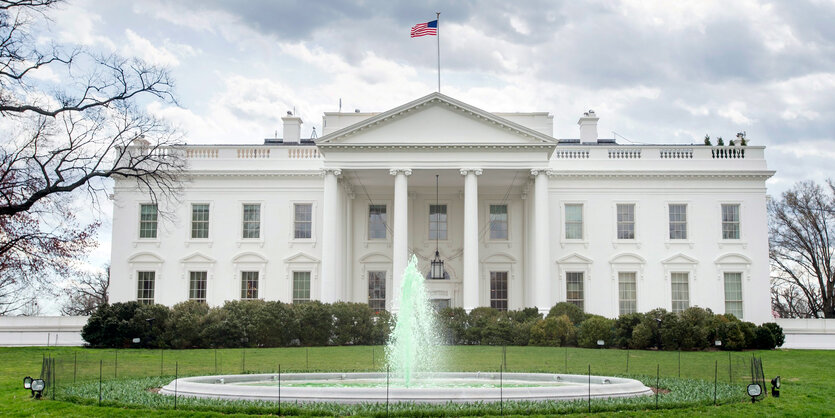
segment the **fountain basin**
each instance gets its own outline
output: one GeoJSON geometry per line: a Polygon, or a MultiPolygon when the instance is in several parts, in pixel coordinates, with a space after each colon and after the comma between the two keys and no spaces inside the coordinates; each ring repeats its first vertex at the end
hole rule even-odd
{"type": "MultiPolygon", "coordinates": [[[[385,373],[287,373],[281,375],[281,402],[331,402],[347,404],[368,402],[375,403],[396,402],[436,403],[497,402],[501,399],[525,401],[563,400],[594,398],[612,398],[651,395],[652,391],[637,380],[613,377],[591,376],[591,385],[587,375],[532,373],[505,373],[500,377],[499,373],[483,373],[445,372],[419,376],[411,387],[404,387],[397,380],[391,380],[387,391],[385,373]]],[[[240,400],[254,400],[279,401],[278,374],[248,374],[189,377],[174,380],[160,390],[161,394],[178,396],[240,400]]]]}

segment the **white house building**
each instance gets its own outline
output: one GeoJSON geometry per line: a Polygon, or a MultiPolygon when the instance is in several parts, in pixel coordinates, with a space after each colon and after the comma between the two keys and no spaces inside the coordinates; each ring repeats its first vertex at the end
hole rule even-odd
{"type": "Polygon", "coordinates": [[[400,277],[412,253],[418,258],[420,269],[428,274],[437,245],[446,270],[442,279],[427,280],[432,299],[440,307],[516,309],[535,306],[544,312],[559,301],[573,302],[589,312],[609,317],[661,307],[674,311],[697,305],[759,323],[771,319],[765,182],[770,176],[761,146],[627,145],[597,137],[597,116],[590,110],[579,119],[580,140],[555,139],[552,116],[547,113],[490,113],[436,92],[383,113],[324,113],[322,136],[314,141],[300,139],[300,117],[284,116],[284,138],[253,145],[183,145],[188,177],[174,220],[160,218],[156,206],[128,180],[117,180],[114,189],[111,300],[172,304],[195,298],[216,306],[228,300],[257,298],[295,303],[316,299],[326,302],[351,301],[397,311],[400,277]]]}

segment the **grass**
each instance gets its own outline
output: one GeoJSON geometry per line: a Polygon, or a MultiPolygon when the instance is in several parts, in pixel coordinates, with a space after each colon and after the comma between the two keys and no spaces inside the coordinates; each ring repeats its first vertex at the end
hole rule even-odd
{"type": "MultiPolygon", "coordinates": [[[[200,350],[100,350],[76,348],[0,348],[0,416],[110,416],[116,414],[127,416],[144,416],[152,413],[150,409],[131,404],[129,396],[141,386],[167,380],[177,370],[180,375],[251,372],[272,372],[281,364],[282,371],[358,371],[381,370],[383,347],[316,347],[310,348],[200,350]],[[76,402],[32,400],[22,388],[22,376],[39,376],[43,355],[56,358],[59,388],[67,388],[75,380],[78,387],[94,380],[97,386],[100,365],[105,384],[112,387],[100,408],[96,399],[77,397],[76,402]]],[[[835,392],[835,382],[829,371],[835,363],[835,351],[774,350],[752,353],[762,357],[767,379],[779,374],[784,381],[780,399],[769,398],[752,405],[733,393],[727,395],[723,405],[712,406],[713,374],[717,365],[719,382],[741,384],[745,381],[751,352],[731,354],[730,360],[727,352],[681,352],[681,379],[667,379],[659,386],[672,388],[671,394],[662,396],[663,402],[673,405],[690,404],[684,408],[655,410],[647,405],[619,412],[612,410],[603,414],[693,416],[763,415],[816,416],[832,415],[835,407],[831,394],[835,392]],[[694,379],[699,381],[683,388],[675,386],[694,379]]],[[[627,351],[537,347],[507,347],[507,371],[586,373],[590,364],[593,374],[626,375],[627,351]]],[[[464,346],[447,348],[445,369],[463,371],[496,371],[502,362],[502,347],[464,346]]],[[[678,378],[679,372],[679,352],[628,351],[629,375],[655,376],[656,367],[660,366],[662,377],[678,378]]],[[[416,413],[471,415],[498,414],[500,410],[490,407],[421,410],[416,413]]],[[[152,410],[156,416],[212,416],[221,414],[196,406],[194,411],[164,409],[152,410]]],[[[509,405],[505,412],[536,412],[544,414],[573,411],[582,414],[582,408],[556,407],[561,409],[538,409],[528,405],[509,405]]],[[[331,415],[350,413],[368,415],[380,411],[372,409],[337,410],[321,406],[294,412],[331,415]]],[[[265,406],[261,408],[231,408],[230,411],[266,413],[275,411],[265,406]]],[[[414,407],[398,412],[416,414],[414,407]]],[[[594,403],[595,409],[605,408],[594,403]]]]}

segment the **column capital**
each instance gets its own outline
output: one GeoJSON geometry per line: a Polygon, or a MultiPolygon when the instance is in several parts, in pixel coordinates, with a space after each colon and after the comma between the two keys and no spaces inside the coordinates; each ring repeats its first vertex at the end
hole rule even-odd
{"type": "Polygon", "coordinates": [[[329,174],[331,174],[338,177],[342,175],[342,170],[338,168],[325,168],[321,169],[320,174],[321,176],[325,176],[329,174]]]}
{"type": "Polygon", "coordinates": [[[554,171],[550,169],[531,169],[530,172],[531,172],[531,176],[535,177],[539,175],[540,174],[544,174],[548,176],[554,175],[554,171]]]}
{"type": "Polygon", "coordinates": [[[400,173],[404,174],[405,176],[409,176],[412,174],[412,170],[407,168],[393,168],[389,170],[389,174],[393,176],[395,176],[400,173]]]}
{"type": "Polygon", "coordinates": [[[478,176],[482,175],[483,171],[482,169],[478,168],[463,168],[459,170],[460,174],[460,175],[465,176],[469,173],[471,172],[477,176],[478,176]]]}

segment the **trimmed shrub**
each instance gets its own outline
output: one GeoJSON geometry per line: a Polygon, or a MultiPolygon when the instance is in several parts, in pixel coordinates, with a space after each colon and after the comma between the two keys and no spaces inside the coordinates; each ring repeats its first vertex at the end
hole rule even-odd
{"type": "Polygon", "coordinates": [[[293,304],[293,309],[299,328],[299,340],[301,345],[306,346],[322,346],[330,344],[333,326],[333,317],[330,309],[330,305],[326,305],[318,301],[312,301],[304,303],[298,304],[293,304]]]}
{"type": "Polygon", "coordinates": [[[466,311],[462,308],[444,308],[439,313],[439,321],[445,333],[445,342],[452,345],[467,344],[467,335],[466,333],[469,319],[466,311]]]}
{"type": "Polygon", "coordinates": [[[176,304],[171,310],[167,320],[165,333],[163,338],[167,342],[167,346],[176,349],[195,348],[206,347],[201,334],[210,309],[206,303],[195,301],[187,301],[176,304]]]}
{"type": "Polygon", "coordinates": [[[698,307],[691,307],[679,313],[679,318],[677,331],[680,335],[678,340],[680,349],[685,350],[704,349],[709,346],[708,336],[713,324],[713,315],[712,311],[698,307]]]}
{"type": "Polygon", "coordinates": [[[617,318],[615,326],[615,338],[613,345],[622,348],[629,348],[634,329],[644,319],[644,315],[640,313],[632,313],[628,314],[624,314],[617,318]]]}
{"type": "Polygon", "coordinates": [[[783,330],[777,323],[771,322],[769,323],[765,323],[761,326],[768,329],[772,334],[775,340],[775,347],[780,347],[784,344],[785,340],[785,336],[783,330]]]}
{"type": "Polygon", "coordinates": [[[299,330],[297,321],[294,315],[294,311],[290,305],[277,301],[269,301],[264,303],[259,316],[263,321],[258,324],[256,328],[257,340],[259,345],[269,347],[287,346],[291,345],[294,340],[298,339],[299,330]]]}
{"type": "Polygon", "coordinates": [[[340,345],[367,345],[371,343],[373,326],[372,320],[373,312],[367,304],[342,302],[331,304],[331,312],[334,318],[333,325],[333,344],[340,345]]]}
{"type": "Polygon", "coordinates": [[[756,340],[756,325],[750,322],[740,322],[740,326],[744,336],[745,340],[744,347],[749,348],[754,348],[756,340]]]}
{"type": "Polygon", "coordinates": [[[632,333],[629,344],[629,348],[640,349],[646,349],[652,346],[654,346],[657,339],[652,328],[649,324],[644,321],[635,326],[632,333]]]}
{"type": "Polygon", "coordinates": [[[581,308],[573,304],[566,302],[560,302],[551,308],[546,317],[558,317],[562,315],[567,315],[571,321],[575,326],[579,326],[586,318],[586,315],[581,308]]]}
{"type": "Polygon", "coordinates": [[[484,344],[485,337],[484,333],[489,324],[496,321],[499,311],[489,307],[480,307],[474,309],[469,313],[466,332],[465,331],[466,341],[470,344],[484,344]]]}
{"type": "Polygon", "coordinates": [[[767,328],[762,326],[757,326],[755,333],[755,348],[760,349],[774,349],[776,346],[776,342],[774,336],[771,331],[767,328]]]}
{"type": "Polygon", "coordinates": [[[729,321],[721,324],[718,330],[718,337],[722,342],[722,348],[725,350],[737,351],[746,347],[745,342],[745,336],[742,330],[741,323],[740,321],[729,321]]]}
{"type": "Polygon", "coordinates": [[[554,317],[549,317],[538,321],[531,327],[530,343],[531,345],[542,346],[548,346],[559,347],[560,343],[557,334],[557,326],[558,320],[554,317]]]}
{"type": "Polygon", "coordinates": [[[372,319],[372,323],[371,340],[370,344],[375,345],[383,345],[387,343],[391,330],[393,324],[391,314],[386,311],[379,311],[372,319]]]}
{"type": "Polygon", "coordinates": [[[605,348],[611,346],[613,342],[613,334],[615,321],[601,316],[591,316],[580,325],[577,338],[579,346],[587,348],[593,348],[598,347],[597,340],[603,340],[605,348]]]}
{"type": "Polygon", "coordinates": [[[162,305],[142,305],[137,302],[131,302],[108,304],[103,305],[96,310],[82,329],[82,338],[92,347],[122,348],[133,347],[165,347],[165,341],[161,337],[164,333],[168,312],[168,308],[162,305]],[[135,338],[140,338],[140,343],[135,344],[131,341],[135,338]],[[147,320],[153,318],[152,322],[147,320]]]}

